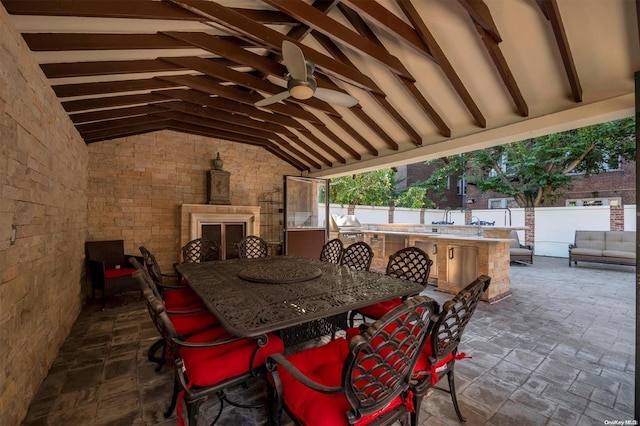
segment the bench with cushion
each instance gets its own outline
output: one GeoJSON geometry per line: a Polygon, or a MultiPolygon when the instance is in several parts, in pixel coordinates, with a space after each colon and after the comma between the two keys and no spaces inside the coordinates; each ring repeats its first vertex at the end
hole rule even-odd
{"type": "Polygon", "coordinates": [[[635,265],[636,261],[636,231],[590,231],[576,230],[575,235],[574,244],[569,244],[569,266],[571,267],[572,262],[576,265],[578,261],[585,262],[591,262],[626,265],[635,265]]]}
{"type": "MultiPolygon", "coordinates": [[[[132,255],[125,255],[124,250],[124,240],[110,240],[108,241],[89,241],[85,242],[85,251],[87,266],[87,278],[90,279],[92,286],[92,296],[95,300],[95,290],[101,290],[101,300],[102,308],[105,309],[105,298],[114,295],[128,291],[139,290],[139,286],[131,275],[136,269],[127,261],[132,255]]],[[[132,256],[141,259],[139,256],[132,256]]]]}
{"type": "Polygon", "coordinates": [[[510,233],[510,262],[527,263],[532,264],[533,256],[533,247],[529,245],[522,245],[519,240],[519,237],[517,231],[513,230],[510,233]]]}

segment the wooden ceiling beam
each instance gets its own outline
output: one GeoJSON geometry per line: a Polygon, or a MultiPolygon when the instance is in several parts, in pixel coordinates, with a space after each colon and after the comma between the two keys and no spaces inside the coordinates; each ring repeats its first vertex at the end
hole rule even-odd
{"type": "MultiPolygon", "coordinates": [[[[269,28],[213,1],[195,0],[167,0],[203,17],[227,28],[233,33],[239,33],[252,40],[259,46],[265,45],[275,51],[280,51],[284,40],[295,41],[277,31],[269,28]]],[[[309,47],[300,45],[306,58],[314,62],[317,68],[340,79],[348,82],[365,90],[374,90],[375,85],[370,78],[354,68],[344,65],[309,47]]]]}
{"type": "Polygon", "coordinates": [[[361,160],[361,155],[356,150],[346,143],[339,137],[329,129],[325,126],[318,125],[314,123],[311,123],[315,129],[319,130],[322,133],[334,143],[348,153],[357,160],[361,160]]]}
{"type": "Polygon", "coordinates": [[[334,158],[339,162],[345,164],[347,160],[340,154],[331,147],[325,143],[312,132],[307,129],[305,131],[301,131],[302,136],[308,139],[314,144],[319,147],[334,158]]]}
{"type": "Polygon", "coordinates": [[[163,111],[163,109],[153,105],[145,105],[130,107],[107,109],[96,111],[72,114],[69,115],[74,124],[81,124],[91,122],[101,121],[127,117],[140,116],[148,114],[152,114],[158,112],[163,111]]]}
{"type": "Polygon", "coordinates": [[[65,63],[47,63],[39,65],[48,78],[56,78],[86,76],[111,75],[134,73],[145,73],[175,71],[183,70],[185,68],[156,59],[150,60],[112,61],[81,62],[65,63]]]}
{"type": "Polygon", "coordinates": [[[303,130],[308,130],[301,123],[289,117],[278,114],[271,113],[248,105],[219,97],[212,97],[204,93],[195,90],[185,89],[170,89],[152,92],[161,96],[166,96],[172,99],[178,99],[195,104],[209,107],[228,112],[234,113],[264,121],[277,123],[281,125],[303,130]]]}
{"type": "Polygon", "coordinates": [[[429,30],[410,0],[395,0],[403,11],[415,29],[418,34],[429,48],[435,60],[440,66],[446,76],[479,126],[483,128],[487,127],[486,120],[479,108],[464,85],[464,84],[455,71],[453,67],[429,30]]]}
{"type": "Polygon", "coordinates": [[[166,119],[158,115],[153,114],[149,114],[144,116],[128,117],[110,120],[105,120],[97,122],[75,125],[76,129],[82,134],[85,134],[93,132],[111,130],[121,128],[127,128],[129,127],[152,123],[167,121],[166,119]]]}
{"type": "MultiPolygon", "coordinates": [[[[255,102],[264,98],[262,96],[244,91],[234,87],[219,84],[214,80],[206,76],[170,76],[166,77],[156,77],[178,85],[189,87],[202,92],[219,96],[254,107],[255,102]]],[[[279,103],[271,105],[270,110],[284,115],[314,122],[318,124],[323,124],[315,115],[303,109],[291,104],[287,105],[279,103]]]]}
{"type": "Polygon", "coordinates": [[[128,92],[168,88],[180,86],[167,80],[162,80],[155,78],[147,79],[128,80],[99,82],[56,85],[52,87],[57,96],[61,98],[68,97],[93,95],[97,95],[109,93],[128,92]]]}
{"type": "Polygon", "coordinates": [[[313,7],[300,0],[262,0],[266,3],[292,16],[317,31],[333,39],[339,40],[347,46],[356,51],[376,61],[391,71],[409,80],[413,80],[413,78],[401,62],[387,51],[379,46],[313,7]]]}
{"type": "Polygon", "coordinates": [[[150,93],[115,96],[108,96],[97,98],[84,99],[62,102],[63,108],[68,112],[86,111],[124,106],[145,105],[145,104],[166,102],[172,100],[164,96],[157,95],[153,92],[150,93]]]}
{"type": "MultiPolygon", "coordinates": [[[[424,96],[416,86],[414,82],[398,77],[399,81],[406,89],[410,93],[414,100],[436,127],[441,134],[447,137],[451,137],[451,130],[449,127],[431,104],[424,96]]],[[[340,9],[343,14],[356,29],[362,35],[383,48],[385,47],[369,26],[355,11],[344,5],[340,5],[340,9]]],[[[422,138],[415,138],[411,141],[418,146],[422,144],[422,138]]]]}
{"type": "Polygon", "coordinates": [[[143,49],[183,49],[193,47],[188,44],[179,40],[167,37],[161,34],[121,34],[99,33],[23,33],[22,35],[30,49],[33,51],[66,51],[89,50],[120,50],[143,49]]]}
{"type": "Polygon", "coordinates": [[[492,39],[496,43],[503,42],[489,9],[483,0],[459,0],[459,2],[465,9],[471,17],[492,39]]]}
{"type": "Polygon", "coordinates": [[[287,138],[300,147],[306,152],[313,156],[328,167],[332,167],[333,163],[323,155],[317,151],[297,136],[296,135],[292,136],[287,136],[287,138]]]}
{"type": "Polygon", "coordinates": [[[86,144],[115,139],[129,136],[133,136],[152,132],[166,130],[168,122],[162,121],[158,121],[158,122],[136,125],[114,129],[109,129],[81,134],[86,144]]]}
{"type": "MultiPolygon", "coordinates": [[[[273,95],[288,90],[266,80],[264,80],[247,73],[236,71],[230,68],[218,65],[203,58],[197,57],[180,57],[178,58],[169,57],[161,59],[171,63],[185,67],[228,82],[232,82],[251,90],[259,90],[273,95]]],[[[291,97],[286,100],[299,105],[306,105],[320,110],[328,114],[339,115],[335,110],[325,102],[313,97],[306,100],[299,100],[291,97]]]]}
{"type": "Polygon", "coordinates": [[[299,150],[286,140],[278,135],[274,135],[274,138],[271,138],[272,141],[277,144],[280,148],[290,152],[296,157],[302,159],[307,164],[308,164],[316,169],[321,169],[322,166],[317,162],[304,153],[299,150]]]}
{"type": "Polygon", "coordinates": [[[573,59],[570,46],[558,5],[556,0],[536,0],[544,15],[550,23],[552,27],[569,82],[571,89],[573,98],[575,102],[582,102],[583,93],[579,77],[573,59]]]}

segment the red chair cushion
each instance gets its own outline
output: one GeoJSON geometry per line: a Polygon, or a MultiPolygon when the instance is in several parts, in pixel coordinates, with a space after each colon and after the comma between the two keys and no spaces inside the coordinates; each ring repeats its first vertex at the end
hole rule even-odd
{"type": "Polygon", "coordinates": [[[121,277],[133,274],[136,270],[135,268],[121,268],[117,269],[106,269],[105,272],[105,277],[106,279],[115,278],[121,277]]]}
{"type": "MultiPolygon", "coordinates": [[[[302,384],[283,368],[277,368],[282,384],[284,401],[290,412],[304,425],[347,425],[345,413],[352,409],[344,394],[329,395],[315,391],[302,384]]],[[[342,371],[349,349],[347,340],[343,338],[338,338],[323,346],[316,347],[290,355],[286,358],[304,374],[313,380],[327,386],[342,386],[342,371]]],[[[362,426],[371,422],[383,414],[394,409],[403,402],[400,396],[389,405],[378,412],[363,417],[356,424],[362,426]]]]}
{"type": "Polygon", "coordinates": [[[402,298],[396,298],[388,300],[362,308],[358,309],[357,311],[369,318],[375,319],[379,319],[389,312],[402,304],[402,298]]]}
{"type": "Polygon", "coordinates": [[[216,326],[219,326],[219,322],[217,318],[208,311],[201,311],[203,312],[198,312],[186,314],[170,314],[169,317],[177,333],[184,336],[192,336],[216,326]]]}
{"type": "MultiPolygon", "coordinates": [[[[198,348],[191,348],[181,347],[180,351],[190,383],[195,386],[211,386],[228,379],[248,373],[250,368],[250,359],[256,348],[257,344],[256,340],[251,338],[245,338],[233,342],[218,346],[198,348]]],[[[254,359],[253,367],[263,365],[267,356],[276,353],[283,353],[284,345],[280,338],[271,333],[267,335],[268,339],[267,344],[259,349],[254,359]]],[[[200,342],[207,342],[232,338],[222,327],[216,327],[188,338],[186,341],[191,343],[200,342]]]]}
{"type": "Polygon", "coordinates": [[[191,307],[195,305],[202,306],[202,302],[199,296],[190,288],[183,288],[179,289],[174,289],[166,291],[164,295],[164,301],[167,310],[184,310],[185,307],[191,307]]]}

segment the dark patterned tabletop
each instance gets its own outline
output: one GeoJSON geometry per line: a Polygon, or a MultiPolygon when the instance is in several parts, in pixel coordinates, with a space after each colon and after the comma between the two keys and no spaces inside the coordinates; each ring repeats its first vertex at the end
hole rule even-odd
{"type": "Polygon", "coordinates": [[[418,284],[367,271],[354,271],[342,266],[305,258],[280,256],[271,258],[218,261],[178,265],[177,269],[199,295],[212,313],[220,319],[222,325],[232,334],[243,337],[256,336],[313,320],[343,313],[391,298],[419,293],[424,288],[418,284]],[[246,274],[251,276],[248,280],[240,277],[246,274]]]}

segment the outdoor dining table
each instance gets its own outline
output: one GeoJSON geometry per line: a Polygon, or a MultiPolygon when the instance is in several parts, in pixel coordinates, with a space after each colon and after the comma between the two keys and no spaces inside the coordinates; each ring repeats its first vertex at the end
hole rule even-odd
{"type": "Polygon", "coordinates": [[[177,265],[177,270],[186,280],[189,286],[199,295],[206,306],[219,320],[221,324],[229,333],[241,337],[253,337],[341,314],[395,297],[406,296],[419,293],[424,287],[413,282],[390,277],[382,274],[366,271],[355,271],[343,266],[300,257],[278,256],[258,259],[238,259],[177,265]]]}

